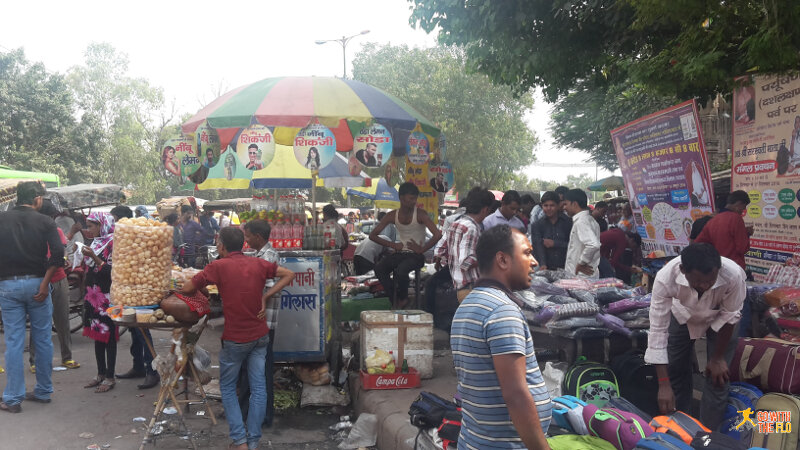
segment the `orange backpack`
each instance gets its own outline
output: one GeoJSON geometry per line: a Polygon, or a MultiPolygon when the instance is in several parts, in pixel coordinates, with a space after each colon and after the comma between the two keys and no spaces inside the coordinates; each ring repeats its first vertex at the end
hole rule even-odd
{"type": "Polygon", "coordinates": [[[682,440],[687,444],[691,444],[692,440],[698,435],[710,434],[712,432],[696,419],[681,411],[677,411],[668,416],[655,416],[649,424],[656,432],[668,434],[682,440]]]}

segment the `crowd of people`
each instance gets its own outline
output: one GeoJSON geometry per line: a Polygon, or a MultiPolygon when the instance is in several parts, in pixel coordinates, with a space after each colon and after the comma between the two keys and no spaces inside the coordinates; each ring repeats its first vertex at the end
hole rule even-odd
{"type": "MultiPolygon", "coordinates": [[[[379,215],[377,224],[355,251],[354,262],[357,273],[373,271],[397,310],[408,305],[409,274],[426,264],[425,254],[431,251],[437,268],[434,280],[452,287],[459,304],[452,323],[451,344],[465,411],[462,432],[465,444],[478,448],[504,443],[522,443],[532,448],[547,448],[543,441],[550,419],[550,400],[536,362],[531,335],[512,292],[528,288],[534,268],[562,269],[579,278],[615,277],[628,281],[641,269],[641,237],[636,233],[630,206],[598,202],[591,208],[584,190],[562,187],[544,193],[539,201],[510,189],[499,202],[486,188],[475,187],[461,200],[459,208],[436,225],[427,211],[416,206],[420,190],[411,182],[399,186],[400,208],[379,215]],[[498,423],[493,417],[511,417],[498,423]]],[[[43,185],[33,182],[19,184],[17,207],[0,215],[0,247],[0,304],[5,330],[7,378],[0,410],[18,413],[24,400],[49,404],[53,390],[51,326],[55,323],[64,367],[81,367],[72,357],[68,325],[64,323],[66,296],[65,256],[77,270],[71,271],[82,280],[85,308],[83,335],[95,341],[96,374],[85,386],[101,394],[113,389],[117,379],[142,378],[141,390],[160,384],[144,334],[133,332],[130,349],[132,368],[116,375],[118,329],[108,315],[115,223],[124,217],[149,217],[146,207],[116,206],[110,213],[94,212],[85,217],[66,218],[48,206],[43,185]],[[25,390],[23,352],[27,319],[30,323],[31,370],[37,375],[32,391],[25,390]]],[[[220,385],[233,448],[257,447],[271,391],[270,369],[277,306],[271,300],[295,275],[278,265],[278,253],[269,245],[270,226],[265,220],[251,220],[241,227],[220,225],[208,210],[197,216],[194,205],[185,205],[163,219],[174,227],[174,260],[203,269],[178,292],[190,297],[210,284],[216,285],[226,305],[220,357],[220,385]],[[244,424],[237,396],[237,385],[244,360],[247,364],[250,413],[244,424]],[[220,258],[203,262],[202,248],[215,243],[220,258]],[[256,252],[254,257],[242,254],[245,243],[256,252]]],[[[693,243],[656,276],[651,309],[651,332],[645,359],[657,367],[659,378],[659,406],[666,412],[689,402],[692,381],[680,367],[688,366],[689,344],[704,334],[710,340],[703,419],[714,425],[727,390],[728,365],[744,295],[744,257],[751,232],[740,217],[750,200],[745,192],[735,191],[719,214],[694,223],[693,243]]],[[[347,225],[356,215],[342,223],[334,206],[323,208],[323,226],[337,227],[332,237],[341,250],[348,245],[347,225]]]]}

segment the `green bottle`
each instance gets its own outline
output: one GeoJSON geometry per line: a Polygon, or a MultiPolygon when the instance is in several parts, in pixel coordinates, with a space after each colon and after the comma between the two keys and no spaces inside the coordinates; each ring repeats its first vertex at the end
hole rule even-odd
{"type": "Polygon", "coordinates": [[[401,373],[408,373],[409,371],[409,367],[407,361],[404,357],[401,368],[401,373]]]}

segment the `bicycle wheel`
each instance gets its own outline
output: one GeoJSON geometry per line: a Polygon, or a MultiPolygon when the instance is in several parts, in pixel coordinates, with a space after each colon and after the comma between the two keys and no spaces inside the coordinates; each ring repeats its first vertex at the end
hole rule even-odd
{"type": "Polygon", "coordinates": [[[83,328],[83,318],[84,304],[82,301],[78,304],[74,304],[70,306],[69,315],[70,332],[74,333],[83,328]]]}

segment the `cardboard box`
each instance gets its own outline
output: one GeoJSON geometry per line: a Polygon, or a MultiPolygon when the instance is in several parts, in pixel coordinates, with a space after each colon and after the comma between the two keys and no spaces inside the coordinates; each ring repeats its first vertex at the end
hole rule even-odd
{"type": "Polygon", "coordinates": [[[407,360],[408,366],[416,369],[422,379],[433,378],[433,319],[431,314],[420,310],[398,310],[396,311],[362,311],[360,316],[361,350],[361,367],[366,369],[365,358],[377,349],[381,349],[388,352],[392,351],[398,368],[402,366],[403,358],[407,360]]]}

